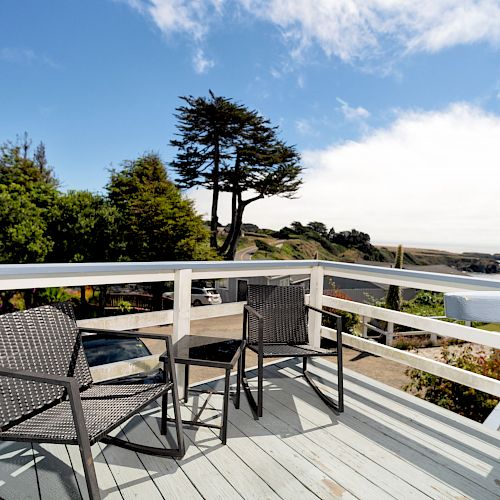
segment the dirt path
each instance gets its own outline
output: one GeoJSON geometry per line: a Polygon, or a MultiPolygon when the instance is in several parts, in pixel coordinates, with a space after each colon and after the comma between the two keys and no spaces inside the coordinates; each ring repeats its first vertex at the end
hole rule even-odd
{"type": "MultiPolygon", "coordinates": [[[[404,374],[406,366],[382,358],[348,348],[344,348],[344,367],[360,373],[398,389],[408,382],[408,377],[404,374]]],[[[242,314],[227,317],[193,321],[191,322],[191,335],[204,335],[228,338],[241,338],[242,330],[242,314]]],[[[192,366],[190,381],[191,383],[222,375],[221,371],[216,369],[192,366]]],[[[144,340],[153,353],[164,352],[164,342],[144,340]]],[[[246,357],[247,367],[253,367],[258,363],[255,353],[247,350],[246,357]]],[[[142,329],[148,331],[172,333],[172,326],[166,327],[154,327],[142,329]]],[[[332,362],[336,363],[336,358],[331,358],[332,362]]]]}

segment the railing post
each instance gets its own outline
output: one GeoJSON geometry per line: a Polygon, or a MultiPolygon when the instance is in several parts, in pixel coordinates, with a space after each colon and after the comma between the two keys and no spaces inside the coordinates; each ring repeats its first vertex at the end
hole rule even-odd
{"type": "MultiPolygon", "coordinates": [[[[310,282],[310,305],[318,309],[322,309],[323,295],[324,271],[322,266],[316,266],[311,269],[310,282]]],[[[321,314],[313,311],[309,311],[309,320],[308,324],[309,338],[311,343],[314,348],[320,347],[321,337],[321,314]]]]}
{"type": "MultiPolygon", "coordinates": [[[[172,339],[175,344],[182,336],[190,334],[191,291],[191,287],[192,269],[175,270],[174,288],[173,330],[172,339]]],[[[184,378],[184,371],[176,366],[177,377],[180,393],[184,394],[184,387],[186,382],[184,378]]]]}
{"type": "Polygon", "coordinates": [[[387,346],[391,346],[393,345],[394,335],[394,323],[392,322],[388,322],[387,325],[386,340],[386,344],[387,346]]]}
{"type": "Polygon", "coordinates": [[[365,316],[361,316],[362,335],[363,338],[368,338],[368,323],[370,319],[365,316]]]}

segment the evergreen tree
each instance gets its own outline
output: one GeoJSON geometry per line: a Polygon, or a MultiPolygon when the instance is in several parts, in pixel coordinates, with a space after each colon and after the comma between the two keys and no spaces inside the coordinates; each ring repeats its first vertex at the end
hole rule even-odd
{"type": "Polygon", "coordinates": [[[244,211],[249,204],[265,197],[277,195],[291,197],[299,188],[302,168],[299,163],[300,157],[295,148],[287,145],[278,138],[276,128],[256,112],[249,109],[226,98],[215,96],[211,91],[209,98],[182,97],[186,104],[177,109],[179,139],[172,140],[170,144],[178,149],[177,155],[171,165],[177,173],[180,186],[188,188],[201,186],[212,190],[211,231],[210,245],[222,256],[227,259],[233,259],[240,234],[244,211]],[[218,199],[221,191],[231,192],[232,196],[232,209],[230,229],[224,243],[219,247],[217,240],[218,210],[218,199]]]}

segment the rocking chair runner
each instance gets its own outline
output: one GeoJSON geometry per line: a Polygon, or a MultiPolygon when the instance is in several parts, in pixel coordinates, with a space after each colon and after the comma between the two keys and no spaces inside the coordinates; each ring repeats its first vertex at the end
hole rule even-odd
{"type": "Polygon", "coordinates": [[[304,288],[296,286],[249,285],[247,304],[244,308],[243,329],[243,337],[246,342],[246,347],[258,354],[258,370],[257,403],[252,394],[247,379],[245,369],[245,359],[243,355],[243,387],[255,419],[261,417],[263,413],[263,359],[271,357],[303,357],[303,374],[306,380],[325,403],[330,407],[340,412],[344,411],[343,392],[342,333],[342,321],[341,317],[330,312],[317,309],[304,303],[305,297],[304,288]],[[311,378],[307,368],[307,359],[314,356],[337,356],[338,392],[338,399],[337,403],[323,393],[311,378]],[[308,310],[312,310],[335,318],[337,330],[337,350],[330,350],[310,347],[307,329],[307,322],[308,310]]]}
{"type": "Polygon", "coordinates": [[[125,337],[142,337],[166,340],[166,347],[163,383],[137,385],[94,385],[81,342],[81,331],[98,332],[103,330],[77,327],[71,305],[66,304],[55,306],[47,306],[0,316],[0,440],[48,443],[79,444],[90,499],[99,499],[100,495],[90,446],[99,441],[116,445],[138,452],[173,457],[183,457],[184,445],[175,371],[173,362],[171,338],[158,334],[104,330],[107,334],[125,337]],[[115,428],[158,398],[162,396],[162,410],[161,433],[166,435],[167,407],[168,390],[173,392],[177,445],[176,449],[153,448],[122,440],[108,435],[115,428]]]}

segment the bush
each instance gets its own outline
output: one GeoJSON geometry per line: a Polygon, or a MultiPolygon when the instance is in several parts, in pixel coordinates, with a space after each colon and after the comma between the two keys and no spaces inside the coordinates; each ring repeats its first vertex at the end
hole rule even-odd
{"type": "MultiPolygon", "coordinates": [[[[426,400],[464,416],[480,422],[484,421],[500,400],[493,396],[477,390],[416,369],[409,369],[405,372],[412,380],[403,388],[426,400]]],[[[496,379],[500,379],[500,353],[496,351],[488,355],[482,353],[478,355],[473,353],[470,345],[454,353],[449,351],[446,347],[442,349],[441,358],[446,364],[496,379]]]]}
{"type": "Polygon", "coordinates": [[[257,239],[256,241],[255,239],[255,244],[259,250],[266,252],[270,252],[271,253],[275,251],[276,249],[277,248],[269,244],[263,240],[257,239]]]}
{"type": "MultiPolygon", "coordinates": [[[[334,314],[336,314],[342,317],[343,332],[354,333],[355,327],[360,323],[359,316],[353,313],[328,307],[324,307],[325,310],[334,314]]],[[[337,290],[329,290],[325,291],[325,295],[346,300],[352,300],[345,294],[337,290]]],[[[334,328],[336,327],[336,323],[335,319],[330,317],[327,315],[323,315],[322,323],[324,327],[334,328]]]]}
{"type": "Polygon", "coordinates": [[[65,302],[71,299],[71,296],[62,288],[46,288],[39,292],[38,298],[39,304],[49,304],[65,302]]]}

